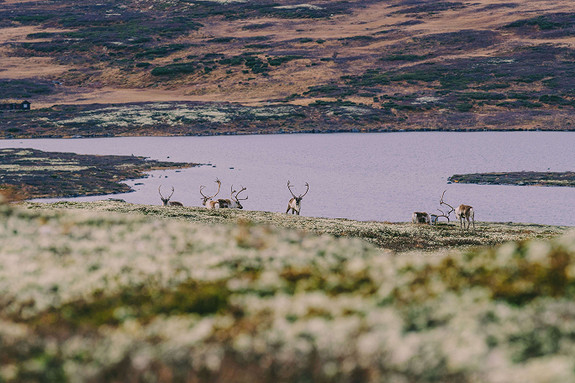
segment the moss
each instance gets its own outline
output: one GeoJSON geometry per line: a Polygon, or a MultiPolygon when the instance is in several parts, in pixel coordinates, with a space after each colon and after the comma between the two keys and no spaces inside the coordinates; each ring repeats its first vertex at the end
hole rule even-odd
{"type": "Polygon", "coordinates": [[[103,325],[116,326],[127,320],[133,319],[146,323],[159,315],[172,315],[195,314],[203,316],[224,312],[228,307],[228,301],[230,293],[226,286],[226,280],[213,283],[200,283],[189,281],[169,289],[155,287],[151,285],[128,287],[116,294],[109,295],[102,291],[97,293],[89,299],[70,302],[31,318],[25,321],[40,328],[48,329],[53,326],[58,327],[89,329],[96,329],[103,325]]]}

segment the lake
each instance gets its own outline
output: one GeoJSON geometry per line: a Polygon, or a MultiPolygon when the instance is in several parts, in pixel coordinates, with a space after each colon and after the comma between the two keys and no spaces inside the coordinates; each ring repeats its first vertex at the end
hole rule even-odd
{"type": "MultiPolygon", "coordinates": [[[[154,159],[210,164],[185,170],[154,171],[145,179],[127,181],[136,192],[113,196],[133,203],[160,204],[157,186],[176,187],[172,199],[190,206],[201,206],[200,185],[206,185],[205,193],[216,192],[215,178],[222,180],[221,198],[229,198],[231,185],[247,187],[248,200],[243,204],[245,209],[285,212],[290,195],[285,183],[290,180],[298,194],[305,191],[305,182],[309,182],[310,190],[302,204],[302,215],[311,216],[386,221],[409,221],[413,211],[437,212],[442,191],[447,190],[444,200],[454,206],[462,203],[473,205],[477,221],[517,222],[575,226],[575,187],[500,186],[448,184],[447,179],[452,174],[509,171],[575,171],[575,132],[403,132],[399,133],[366,133],[221,136],[203,137],[121,137],[117,138],[1,140],[0,147],[28,147],[48,151],[64,151],[85,154],[111,154],[144,156],[154,159]]],[[[92,200],[105,199],[111,196],[80,197],[74,200],[92,200]]]]}

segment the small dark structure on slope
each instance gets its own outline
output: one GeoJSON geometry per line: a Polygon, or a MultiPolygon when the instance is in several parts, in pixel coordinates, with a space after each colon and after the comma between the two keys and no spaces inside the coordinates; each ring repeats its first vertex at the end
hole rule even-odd
{"type": "Polygon", "coordinates": [[[24,101],[20,103],[0,103],[0,110],[30,110],[31,104],[29,101],[24,101]]]}

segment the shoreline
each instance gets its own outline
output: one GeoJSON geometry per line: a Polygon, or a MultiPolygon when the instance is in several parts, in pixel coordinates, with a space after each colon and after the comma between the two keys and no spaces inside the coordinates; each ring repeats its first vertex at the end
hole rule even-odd
{"type": "Polygon", "coordinates": [[[307,134],[359,134],[382,133],[474,133],[491,132],[495,133],[532,132],[556,132],[560,133],[571,132],[575,132],[575,128],[569,129],[531,129],[527,128],[495,129],[482,129],[478,128],[460,129],[431,129],[427,128],[417,129],[418,128],[406,129],[359,129],[321,130],[313,129],[287,132],[283,131],[261,132],[222,132],[208,133],[186,134],[165,134],[151,135],[147,134],[121,135],[108,134],[104,135],[79,135],[70,137],[66,135],[43,135],[18,137],[8,136],[0,137],[0,141],[13,140],[55,139],[64,139],[68,140],[100,138],[125,138],[148,137],[204,137],[237,136],[284,135],[307,134]]]}

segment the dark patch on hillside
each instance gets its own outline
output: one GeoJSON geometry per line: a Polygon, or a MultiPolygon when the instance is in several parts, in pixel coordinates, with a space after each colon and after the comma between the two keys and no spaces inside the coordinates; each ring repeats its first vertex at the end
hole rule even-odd
{"type": "MultiPolygon", "coordinates": [[[[572,60],[575,53],[572,49],[554,47],[549,44],[525,48],[521,48],[512,54],[495,57],[482,57],[455,59],[436,62],[415,63],[414,65],[391,70],[375,69],[367,71],[362,76],[346,76],[342,78],[348,89],[355,89],[357,93],[361,91],[382,92],[389,84],[402,84],[432,89],[436,96],[445,100],[453,110],[468,111],[475,106],[492,105],[513,109],[520,107],[527,108],[541,108],[551,105],[557,105],[573,107],[575,103],[575,67],[572,60]],[[500,90],[535,83],[532,91],[519,92],[510,90],[504,93],[500,90]],[[465,107],[460,103],[467,103],[465,107]]],[[[421,61],[422,57],[414,55],[387,56],[387,60],[421,61]]]]}
{"type": "Polygon", "coordinates": [[[414,37],[411,42],[404,42],[391,46],[389,55],[406,55],[410,54],[422,56],[423,54],[425,58],[436,57],[449,53],[455,53],[463,50],[467,51],[485,48],[492,46],[502,40],[499,33],[494,31],[469,29],[455,32],[432,34],[421,37],[414,37]]]}
{"type": "Polygon", "coordinates": [[[396,13],[401,14],[426,14],[431,15],[440,12],[465,8],[467,5],[461,2],[456,2],[420,0],[404,0],[406,1],[401,1],[394,6],[398,7],[403,6],[408,6],[400,10],[396,11],[396,13]]]}
{"type": "Polygon", "coordinates": [[[559,38],[571,36],[575,36],[575,13],[549,13],[551,14],[542,15],[535,17],[516,21],[505,26],[506,29],[515,31],[517,33],[535,38],[559,38]]]}
{"type": "Polygon", "coordinates": [[[23,99],[35,97],[42,95],[54,94],[58,92],[56,85],[51,81],[35,79],[0,79],[0,101],[3,99],[23,99]]]}

